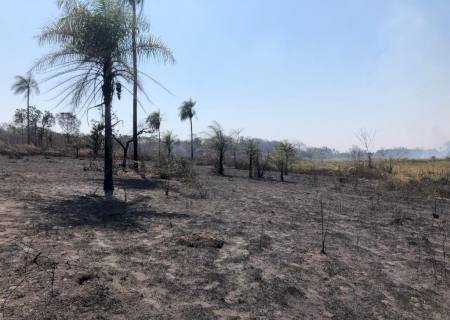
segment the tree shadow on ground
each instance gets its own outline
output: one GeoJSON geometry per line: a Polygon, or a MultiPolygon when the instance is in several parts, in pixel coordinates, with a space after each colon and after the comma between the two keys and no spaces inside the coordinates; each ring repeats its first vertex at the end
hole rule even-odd
{"type": "Polygon", "coordinates": [[[135,189],[136,190],[147,190],[158,189],[162,187],[162,185],[161,181],[153,180],[138,178],[116,178],[115,181],[116,185],[119,187],[125,188],[127,190],[135,189]]]}
{"type": "MultiPolygon", "coordinates": [[[[258,182],[274,183],[293,184],[298,184],[298,180],[292,179],[293,175],[291,173],[289,176],[285,176],[285,180],[283,181],[280,180],[279,176],[273,175],[267,175],[266,173],[266,176],[260,178],[256,177],[249,178],[247,171],[245,171],[245,174],[236,174],[235,172],[229,173],[225,173],[224,175],[212,174],[211,176],[227,179],[232,183],[233,179],[238,179],[243,181],[258,182]]],[[[237,168],[232,170],[237,171],[237,168]]]]}
{"type": "Polygon", "coordinates": [[[138,200],[131,202],[127,202],[117,199],[109,199],[99,196],[82,196],[71,199],[63,200],[49,205],[43,209],[47,214],[47,223],[49,228],[56,227],[70,228],[77,227],[90,227],[96,229],[131,230],[140,231],[146,231],[144,223],[149,220],[160,220],[189,219],[190,215],[185,213],[161,212],[151,210],[144,204],[140,205],[143,199],[138,200]]]}
{"type": "MultiPolygon", "coordinates": [[[[146,178],[132,177],[115,177],[114,182],[115,186],[120,189],[133,190],[151,190],[158,189],[162,188],[163,184],[160,180],[151,180],[146,178]]],[[[103,178],[96,178],[91,181],[100,186],[104,185],[103,184],[103,178]]]]}

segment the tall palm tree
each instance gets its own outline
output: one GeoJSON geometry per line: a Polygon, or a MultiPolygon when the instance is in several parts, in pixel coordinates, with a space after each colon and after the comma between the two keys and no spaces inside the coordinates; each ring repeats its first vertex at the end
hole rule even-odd
{"type": "Polygon", "coordinates": [[[181,121],[185,121],[185,120],[189,119],[190,123],[191,137],[191,160],[194,160],[194,152],[193,139],[193,135],[192,118],[196,115],[196,111],[194,109],[196,102],[191,99],[187,100],[189,101],[184,101],[182,105],[179,109],[179,114],[181,121]]]}
{"type": "Polygon", "coordinates": [[[160,111],[156,111],[154,112],[148,116],[147,121],[148,124],[151,129],[158,132],[158,157],[159,165],[161,162],[161,132],[160,130],[162,121],[162,117],[160,111]]]}
{"type": "MultiPolygon", "coordinates": [[[[105,141],[105,158],[104,189],[106,195],[111,195],[114,189],[113,178],[112,115],[111,111],[114,94],[120,99],[121,93],[127,84],[134,83],[135,73],[129,62],[133,59],[132,32],[133,20],[120,0],[93,0],[89,1],[75,0],[60,0],[59,4],[62,11],[62,16],[44,29],[39,38],[40,44],[49,44],[60,48],[43,57],[33,68],[38,71],[54,71],[46,80],[58,78],[62,81],[55,86],[61,88],[61,102],[71,97],[70,102],[76,107],[104,107],[105,141]],[[99,98],[101,103],[94,106],[90,105],[97,103],[99,98]]],[[[141,31],[136,40],[136,51],[140,57],[148,59],[153,58],[163,62],[174,62],[172,52],[158,39],[149,34],[149,26],[143,19],[139,19],[138,29],[141,31]]],[[[138,87],[142,89],[139,82],[138,87]]]]}
{"type": "Polygon", "coordinates": [[[134,152],[132,157],[136,164],[138,160],[138,139],[137,128],[138,124],[137,117],[138,95],[138,64],[137,60],[138,56],[137,45],[136,40],[138,31],[137,6],[143,7],[144,0],[124,0],[127,4],[131,6],[132,10],[132,42],[133,76],[133,148],[134,152]]]}
{"type": "Polygon", "coordinates": [[[15,76],[15,82],[11,89],[13,90],[15,95],[24,94],[27,100],[27,143],[30,144],[31,142],[30,118],[30,95],[34,92],[39,95],[39,87],[37,81],[33,77],[31,73],[26,74],[28,75],[22,76],[15,76]]]}

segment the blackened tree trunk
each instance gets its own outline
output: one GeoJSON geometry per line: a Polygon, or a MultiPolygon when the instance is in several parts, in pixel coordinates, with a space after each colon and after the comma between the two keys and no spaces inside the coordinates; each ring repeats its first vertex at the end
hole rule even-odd
{"type": "MultiPolygon", "coordinates": [[[[121,146],[123,151],[123,155],[122,166],[123,170],[126,170],[127,166],[128,153],[130,144],[133,142],[133,137],[132,139],[125,142],[123,142],[117,137],[113,134],[113,139],[121,146]]],[[[144,130],[139,131],[137,134],[138,137],[143,133],[146,131],[144,130]]]]}
{"type": "Polygon", "coordinates": [[[138,90],[138,85],[137,80],[138,82],[137,71],[137,49],[136,40],[137,28],[136,5],[136,1],[132,1],[133,18],[132,35],[133,64],[133,159],[137,165],[138,157],[138,143],[137,124],[137,120],[138,90]]]}
{"type": "Polygon", "coordinates": [[[250,151],[249,160],[249,178],[253,178],[253,155],[250,151]]]}
{"type": "Polygon", "coordinates": [[[27,94],[27,144],[31,144],[31,139],[30,122],[30,87],[28,87],[27,94]]]}
{"type": "Polygon", "coordinates": [[[223,166],[224,158],[224,152],[221,150],[219,153],[219,175],[224,175],[224,164],[223,166]]]}
{"type": "Polygon", "coordinates": [[[38,146],[39,143],[38,138],[38,130],[37,123],[35,123],[34,126],[33,130],[34,132],[34,145],[37,146],[38,146]]]}
{"type": "Polygon", "coordinates": [[[284,162],[281,162],[279,166],[280,172],[280,179],[283,183],[284,181],[284,162]]]}
{"type": "Polygon", "coordinates": [[[113,156],[112,133],[111,110],[112,106],[113,90],[112,62],[112,61],[109,59],[104,62],[103,71],[103,94],[105,109],[105,136],[104,175],[104,187],[105,195],[109,196],[113,194],[114,189],[113,178],[113,156]]]}
{"type": "Polygon", "coordinates": [[[288,176],[288,169],[289,157],[286,155],[284,166],[284,175],[287,176],[288,176]]]}
{"type": "Polygon", "coordinates": [[[161,132],[159,128],[158,130],[158,163],[160,167],[161,165],[161,132]]]}
{"type": "Polygon", "coordinates": [[[195,160],[194,159],[194,149],[193,132],[192,121],[192,117],[190,117],[190,121],[191,137],[191,161],[195,160]]]}
{"type": "Polygon", "coordinates": [[[123,149],[123,157],[122,168],[125,170],[127,166],[127,162],[128,150],[128,145],[124,148],[123,149]]]}

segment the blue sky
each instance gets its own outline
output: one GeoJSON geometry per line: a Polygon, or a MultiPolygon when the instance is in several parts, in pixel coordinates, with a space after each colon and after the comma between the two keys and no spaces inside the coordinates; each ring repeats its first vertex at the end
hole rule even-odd
{"type": "MultiPolygon", "coordinates": [[[[198,133],[204,132],[212,121],[217,120],[228,130],[243,128],[243,135],[272,139],[288,139],[314,146],[329,146],[343,151],[357,143],[354,133],[363,127],[376,132],[374,147],[439,147],[450,138],[450,2],[446,0],[271,0],[146,0],[145,13],[152,23],[153,33],[160,36],[173,50],[178,63],[172,67],[147,63],[142,69],[159,80],[173,92],[173,97],[147,80],[144,85],[153,104],[141,97],[146,113],[160,108],[166,118],[163,129],[173,129],[180,138],[188,138],[188,124],[178,121],[177,110],[182,101],[191,97],[198,102],[198,117],[193,125],[198,133]]],[[[25,73],[37,58],[50,49],[39,47],[35,38],[42,27],[59,14],[54,0],[0,1],[0,28],[2,72],[0,76],[0,122],[10,122],[15,108],[25,105],[25,101],[10,91],[15,75],[25,73]]],[[[124,122],[121,131],[129,134],[131,126],[131,100],[126,96],[121,102],[115,101],[114,108],[124,122]]],[[[32,103],[43,109],[52,109],[56,102],[50,99],[54,94],[47,92],[48,86],[42,84],[41,95],[33,98],[32,103]]],[[[69,111],[71,106],[62,106],[54,111],[69,111]]],[[[87,119],[83,116],[83,127],[87,131],[87,119]]],[[[146,114],[140,109],[140,119],[144,119],[146,114]]]]}

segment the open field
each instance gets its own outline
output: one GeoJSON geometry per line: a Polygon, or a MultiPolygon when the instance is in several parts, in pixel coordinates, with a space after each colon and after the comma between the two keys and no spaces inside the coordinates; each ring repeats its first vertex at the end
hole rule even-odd
{"type": "MultiPolygon", "coordinates": [[[[391,163],[392,167],[392,175],[396,177],[400,180],[417,180],[421,178],[428,178],[434,180],[438,180],[450,177],[450,161],[447,159],[437,159],[433,160],[429,159],[425,160],[401,159],[395,159],[391,160],[378,160],[374,161],[374,166],[379,169],[387,169],[391,163]]],[[[345,172],[350,170],[355,167],[354,161],[342,160],[324,160],[322,161],[299,161],[293,165],[295,169],[300,170],[328,170],[334,172],[342,171],[345,172]]]]}
{"type": "Polygon", "coordinates": [[[36,156],[20,159],[0,158],[0,319],[450,319],[450,241],[443,236],[449,229],[449,205],[447,200],[400,189],[388,189],[376,181],[340,179],[332,175],[290,174],[284,184],[273,179],[249,180],[245,171],[227,169],[225,178],[213,175],[210,167],[197,167],[195,181],[170,181],[170,193],[166,197],[166,182],[156,178],[150,169],[144,174],[118,172],[116,178],[116,200],[107,202],[101,197],[102,173],[87,160],[36,156]],[[323,202],[325,222],[329,230],[326,240],[326,255],[321,254],[321,223],[320,198],[323,202]]]}
{"type": "Polygon", "coordinates": [[[423,160],[401,159],[395,159],[391,160],[378,160],[374,161],[374,169],[370,170],[367,169],[367,163],[357,162],[346,160],[301,161],[298,161],[292,165],[292,170],[298,173],[309,174],[317,173],[339,176],[355,176],[368,177],[374,179],[379,179],[378,183],[392,189],[400,189],[407,192],[413,189],[429,196],[442,196],[450,199],[450,161],[447,159],[432,159],[423,160]]]}

